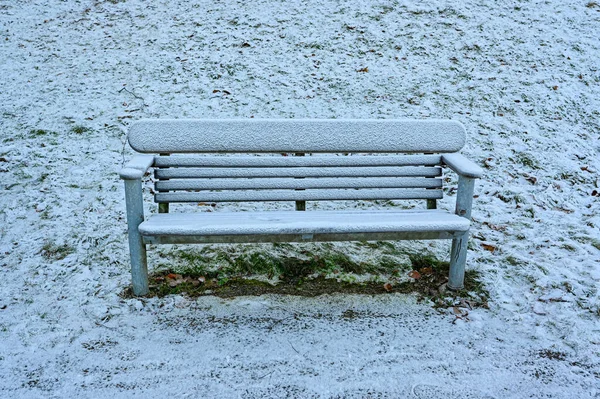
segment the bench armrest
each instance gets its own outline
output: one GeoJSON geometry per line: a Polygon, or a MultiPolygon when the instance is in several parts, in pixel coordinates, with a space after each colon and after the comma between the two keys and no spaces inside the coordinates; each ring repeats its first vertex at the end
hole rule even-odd
{"type": "Polygon", "coordinates": [[[442,162],[459,175],[470,178],[480,178],[483,174],[483,169],[465,157],[461,154],[457,153],[452,153],[448,154],[444,154],[442,157],[442,162]]]}
{"type": "Polygon", "coordinates": [[[154,155],[136,155],[131,161],[127,163],[124,167],[119,173],[121,179],[126,180],[130,180],[141,179],[146,172],[152,165],[154,161],[154,155]]]}

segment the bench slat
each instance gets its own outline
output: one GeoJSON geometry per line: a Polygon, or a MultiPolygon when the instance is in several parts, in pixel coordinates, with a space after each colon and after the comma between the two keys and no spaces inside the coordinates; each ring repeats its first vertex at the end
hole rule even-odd
{"type": "Polygon", "coordinates": [[[206,180],[190,179],[159,181],[155,182],[155,190],[160,191],[187,190],[241,190],[290,189],[357,188],[442,188],[442,180],[437,178],[406,178],[387,177],[383,178],[308,178],[304,179],[282,178],[260,179],[214,179],[206,180]]]}
{"type": "Polygon", "coordinates": [[[207,212],[188,214],[155,214],[140,225],[139,230],[142,235],[239,235],[296,234],[338,234],[361,233],[412,232],[466,232],[470,225],[469,220],[445,211],[423,211],[401,210],[399,211],[309,211],[305,213],[291,211],[247,212],[207,212]]]}
{"type": "Polygon", "coordinates": [[[155,202],[159,203],[182,202],[234,202],[257,201],[288,201],[329,200],[374,200],[379,199],[383,200],[400,199],[439,199],[443,198],[443,194],[442,190],[430,189],[366,189],[362,190],[340,189],[329,189],[323,190],[316,189],[303,191],[281,190],[257,191],[200,192],[177,192],[155,193],[155,202]]]}
{"type": "Polygon", "coordinates": [[[457,233],[450,231],[428,231],[424,232],[395,232],[373,233],[319,233],[308,236],[304,234],[288,234],[240,235],[164,235],[142,236],[144,244],[213,244],[222,243],[226,244],[237,243],[262,243],[285,242],[322,242],[345,241],[375,241],[398,240],[417,240],[440,239],[453,239],[465,233],[457,233]]]}
{"type": "Polygon", "coordinates": [[[266,152],[372,152],[443,153],[459,151],[464,145],[466,136],[464,126],[457,121],[437,120],[308,120],[290,119],[268,120],[251,119],[237,120],[166,120],[143,120],[136,122],[129,128],[128,139],[132,149],[142,153],[183,153],[204,152],[209,153],[266,152]]]}
{"type": "Polygon", "coordinates": [[[436,177],[441,176],[441,167],[408,167],[317,167],[313,168],[309,167],[279,168],[179,168],[155,169],[155,177],[159,179],[194,178],[260,178],[283,177],[418,177],[436,177]]]}
{"type": "Polygon", "coordinates": [[[305,167],[366,166],[432,166],[441,164],[441,155],[436,154],[430,155],[378,156],[357,155],[351,156],[306,156],[302,157],[284,156],[170,156],[166,157],[160,156],[155,157],[154,165],[158,167],[278,167],[305,167]]]}

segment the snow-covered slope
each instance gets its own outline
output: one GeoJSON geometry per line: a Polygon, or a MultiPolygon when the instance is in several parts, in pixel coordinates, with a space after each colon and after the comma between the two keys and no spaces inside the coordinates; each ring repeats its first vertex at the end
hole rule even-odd
{"type": "MultiPolygon", "coordinates": [[[[600,88],[600,4],[592,1],[351,1],[313,0],[302,2],[262,1],[0,0],[0,341],[0,397],[287,397],[598,397],[600,393],[600,218],[599,214],[600,88]],[[310,299],[281,297],[124,300],[118,295],[129,282],[122,187],[116,173],[132,152],[125,143],[125,131],[133,119],[158,118],[405,118],[457,119],[467,127],[466,154],[487,170],[478,187],[468,268],[479,270],[490,295],[490,310],[476,309],[464,320],[399,295],[377,297],[337,296],[310,299]]],[[[431,249],[444,257],[447,242],[431,249]]],[[[452,195],[440,206],[451,207],[452,195]]]]}

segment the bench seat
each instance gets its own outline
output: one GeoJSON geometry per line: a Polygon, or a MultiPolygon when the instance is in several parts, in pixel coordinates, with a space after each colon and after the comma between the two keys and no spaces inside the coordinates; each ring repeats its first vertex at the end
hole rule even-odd
{"type": "Polygon", "coordinates": [[[468,219],[444,211],[434,210],[423,210],[377,211],[373,210],[355,211],[314,211],[306,212],[284,211],[252,212],[207,212],[188,214],[177,213],[152,215],[138,226],[145,243],[179,243],[260,242],[345,241],[408,239],[450,239],[469,230],[470,223],[468,219]]]}

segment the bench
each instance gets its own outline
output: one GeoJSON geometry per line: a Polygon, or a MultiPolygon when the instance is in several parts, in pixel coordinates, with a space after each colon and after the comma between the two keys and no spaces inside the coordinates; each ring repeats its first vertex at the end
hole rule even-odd
{"type": "Polygon", "coordinates": [[[448,288],[461,289],[463,284],[475,178],[481,177],[482,169],[457,152],[464,146],[466,134],[463,125],[454,121],[432,120],[250,120],[141,120],[131,125],[127,139],[134,150],[145,155],[136,155],[119,173],[125,184],[128,234],[134,295],[145,295],[149,292],[146,253],[146,244],[236,243],[452,239],[448,288]],[[245,202],[246,201],[289,201],[297,207],[288,211],[216,212],[169,212],[169,203],[245,202]],[[307,201],[370,200],[398,200],[402,199],[427,200],[423,210],[368,210],[352,209],[329,211],[305,211],[307,201]],[[435,209],[437,200],[443,198],[442,165],[459,174],[455,213],[435,209]],[[142,178],[151,166],[154,170],[154,200],[158,205],[158,211],[145,218],[142,192],[142,178]]]}

